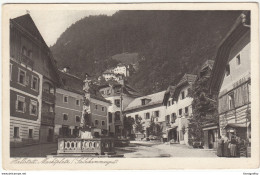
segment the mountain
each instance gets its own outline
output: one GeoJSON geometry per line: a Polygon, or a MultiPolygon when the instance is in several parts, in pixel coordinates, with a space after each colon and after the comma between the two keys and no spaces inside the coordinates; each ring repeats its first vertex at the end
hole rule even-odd
{"type": "Polygon", "coordinates": [[[214,55],[218,44],[225,35],[241,12],[242,11],[117,11],[114,15],[110,16],[101,15],[97,16],[90,16],[82,19],[69,27],[58,39],[51,49],[59,67],[70,66],[72,72],[79,76],[83,76],[86,72],[94,76],[98,76],[105,70],[116,65],[120,61],[126,61],[128,56],[121,59],[117,56],[125,53],[136,53],[139,55],[138,62],[138,71],[127,80],[134,88],[145,94],[152,93],[167,89],[168,85],[176,82],[185,73],[196,73],[199,68],[206,59],[214,59],[214,55]]]}
{"type": "Polygon", "coordinates": [[[113,56],[112,55],[112,59],[117,60],[119,62],[126,64],[134,64],[138,63],[139,59],[140,59],[138,53],[120,53],[122,54],[117,54],[113,56]]]}

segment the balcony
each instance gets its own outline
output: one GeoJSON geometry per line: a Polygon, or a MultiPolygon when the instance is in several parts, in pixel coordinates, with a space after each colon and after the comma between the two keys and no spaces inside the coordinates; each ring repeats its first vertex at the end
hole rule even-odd
{"type": "Polygon", "coordinates": [[[34,64],[34,63],[32,59],[27,56],[26,56],[22,54],[20,54],[20,59],[19,57],[20,60],[19,61],[27,66],[31,67],[32,69],[34,64]]]}
{"type": "Polygon", "coordinates": [[[55,95],[47,92],[45,91],[43,91],[42,94],[42,100],[45,101],[52,103],[55,103],[55,95]]]}
{"type": "Polygon", "coordinates": [[[49,125],[53,126],[54,125],[55,113],[53,112],[42,112],[41,121],[42,124],[49,125]]]}

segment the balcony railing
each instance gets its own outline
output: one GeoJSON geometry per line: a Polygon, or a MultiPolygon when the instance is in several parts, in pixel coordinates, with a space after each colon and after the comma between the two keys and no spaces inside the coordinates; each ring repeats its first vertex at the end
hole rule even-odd
{"type": "Polygon", "coordinates": [[[55,113],[53,112],[42,112],[41,121],[42,124],[50,125],[54,125],[54,123],[55,113]]]}
{"type": "Polygon", "coordinates": [[[42,94],[42,100],[45,101],[52,103],[55,103],[55,95],[47,92],[45,91],[43,91],[42,94]]]}
{"type": "Polygon", "coordinates": [[[28,66],[32,68],[33,68],[34,63],[32,59],[27,56],[26,56],[22,54],[20,54],[19,61],[27,66],[28,66]]]}
{"type": "Polygon", "coordinates": [[[115,120],[114,123],[116,125],[121,125],[121,120],[115,120]]]}
{"type": "Polygon", "coordinates": [[[71,138],[62,138],[58,139],[58,148],[57,153],[60,154],[89,154],[100,155],[112,153],[114,152],[114,140],[111,138],[99,138],[89,139],[71,138]]]}

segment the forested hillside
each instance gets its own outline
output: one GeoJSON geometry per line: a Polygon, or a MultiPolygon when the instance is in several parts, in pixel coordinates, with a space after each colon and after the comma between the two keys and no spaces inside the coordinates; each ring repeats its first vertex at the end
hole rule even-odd
{"type": "Polygon", "coordinates": [[[196,73],[200,65],[207,59],[214,59],[214,54],[218,44],[233,24],[240,12],[238,11],[141,11],[120,11],[111,16],[90,16],[83,19],[70,26],[58,39],[56,43],[51,48],[59,67],[70,66],[72,72],[80,76],[87,72],[93,76],[97,76],[106,69],[118,64],[118,59],[112,59],[112,56],[123,53],[138,53],[140,58],[139,68],[137,72],[128,79],[129,83],[143,94],[147,94],[166,89],[168,85],[179,79],[185,73],[196,73]]]}

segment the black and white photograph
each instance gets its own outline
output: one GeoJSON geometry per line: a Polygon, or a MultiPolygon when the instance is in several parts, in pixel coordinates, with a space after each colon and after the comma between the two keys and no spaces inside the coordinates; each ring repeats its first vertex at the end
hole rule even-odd
{"type": "MultiPolygon", "coordinates": [[[[155,161],[170,161],[180,157],[184,161],[188,158],[220,161],[236,161],[242,159],[245,164],[254,157],[253,146],[259,144],[259,115],[251,115],[251,110],[260,99],[251,99],[259,96],[258,91],[251,97],[251,93],[258,82],[252,78],[252,70],[258,69],[259,60],[252,62],[252,57],[258,57],[258,51],[252,50],[258,46],[258,35],[252,43],[252,25],[257,24],[252,22],[252,7],[247,8],[217,9],[178,9],[171,3],[172,9],[153,8],[149,9],[127,8],[97,8],[72,8],[56,4],[57,9],[44,7],[23,6],[16,8],[8,7],[6,23],[8,43],[6,47],[6,70],[3,83],[10,89],[2,92],[10,99],[5,105],[9,109],[4,122],[8,157],[18,164],[31,164],[27,160],[34,158],[70,161],[78,162],[91,159],[97,161],[103,159],[112,161],[137,160],[132,158],[159,158],[155,161]]],[[[255,152],[259,155],[259,146],[255,152]]]]}

